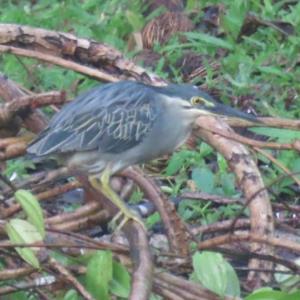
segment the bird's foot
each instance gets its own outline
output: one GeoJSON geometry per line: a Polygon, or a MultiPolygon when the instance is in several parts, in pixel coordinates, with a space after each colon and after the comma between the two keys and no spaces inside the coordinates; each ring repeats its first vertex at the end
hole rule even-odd
{"type": "Polygon", "coordinates": [[[146,228],[143,222],[136,212],[132,210],[128,209],[125,210],[127,211],[120,210],[114,217],[109,224],[109,228],[114,231],[116,232],[120,231],[123,227],[128,221],[132,220],[138,223],[142,226],[145,231],[146,229],[146,228]],[[117,224],[120,218],[122,218],[119,224],[117,224]]]}
{"type": "Polygon", "coordinates": [[[137,213],[128,208],[127,206],[116,192],[111,188],[110,183],[110,172],[109,168],[106,168],[100,178],[100,182],[98,182],[97,177],[90,176],[89,180],[91,184],[95,189],[100,191],[104,195],[120,210],[118,214],[112,220],[109,225],[109,229],[117,229],[114,231],[119,231],[128,221],[132,220],[139,223],[143,228],[145,230],[146,230],[145,226],[143,222],[140,218],[137,213]],[[117,221],[121,218],[119,217],[123,217],[123,218],[117,226],[117,221]]]}

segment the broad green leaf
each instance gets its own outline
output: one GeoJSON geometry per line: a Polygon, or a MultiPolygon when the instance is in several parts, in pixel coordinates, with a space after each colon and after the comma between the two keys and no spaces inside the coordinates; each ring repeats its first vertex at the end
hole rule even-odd
{"type": "MultiPolygon", "coordinates": [[[[35,226],[28,222],[28,221],[20,219],[11,219],[8,224],[9,224],[17,235],[21,236],[21,241],[20,239],[19,243],[25,243],[29,244],[37,242],[42,241],[42,237],[40,233],[35,226]]],[[[17,240],[16,240],[12,242],[17,242],[17,240]]]]}
{"type": "Polygon", "coordinates": [[[239,296],[240,294],[239,280],[234,270],[229,263],[225,260],[221,254],[207,251],[200,253],[198,252],[194,254],[193,259],[194,277],[199,281],[207,288],[222,296],[228,295],[233,296],[239,296]]]}
{"type": "Polygon", "coordinates": [[[235,193],[236,192],[235,187],[235,177],[233,174],[229,173],[223,173],[219,175],[221,176],[220,177],[219,181],[222,188],[223,193],[228,196],[233,196],[235,193]]]}
{"type": "Polygon", "coordinates": [[[166,175],[171,176],[175,174],[175,173],[179,171],[184,164],[185,159],[184,157],[179,154],[181,153],[175,153],[171,158],[168,163],[168,165],[166,169],[166,175]]]}
{"type": "Polygon", "coordinates": [[[193,266],[195,273],[197,281],[198,280],[207,288],[222,296],[225,295],[226,287],[227,286],[226,271],[223,264],[223,259],[221,255],[216,253],[209,252],[205,252],[201,253],[198,252],[193,255],[193,266]]]}
{"type": "Polygon", "coordinates": [[[28,291],[21,291],[17,292],[9,294],[9,295],[11,297],[7,298],[6,299],[4,295],[3,298],[0,299],[7,300],[34,300],[38,299],[34,297],[28,298],[28,291]]]}
{"type": "Polygon", "coordinates": [[[42,209],[37,199],[33,194],[28,191],[24,190],[19,190],[15,193],[15,197],[17,201],[21,205],[23,209],[26,213],[28,217],[28,221],[37,228],[43,238],[45,237],[45,227],[42,209]]]}
{"type": "Polygon", "coordinates": [[[196,184],[197,187],[202,191],[208,193],[212,193],[212,192],[214,188],[214,175],[209,169],[204,167],[205,168],[197,168],[193,169],[192,174],[192,179],[196,184]]]}
{"type": "Polygon", "coordinates": [[[227,270],[227,285],[225,294],[231,296],[240,296],[240,286],[239,279],[235,271],[231,265],[225,260],[224,261],[225,267],[227,270]]]}
{"type": "MultiPolygon", "coordinates": [[[[76,257],[67,255],[63,252],[61,252],[58,250],[51,250],[53,251],[49,251],[49,255],[61,264],[65,266],[68,266],[76,264],[84,264],[86,265],[89,259],[85,256],[88,256],[88,254],[84,254],[76,257]]],[[[91,253],[90,256],[92,255],[91,253]]]]}
{"type": "MultiPolygon", "coordinates": [[[[280,289],[284,291],[293,292],[297,290],[298,289],[298,285],[297,285],[300,281],[300,277],[299,275],[283,273],[281,272],[276,272],[274,275],[275,280],[280,284],[280,289]]],[[[288,271],[289,269],[287,267],[283,266],[277,266],[276,269],[276,271],[288,271]]],[[[295,264],[300,265],[300,260],[299,258],[294,261],[295,264]]]]}
{"type": "Polygon", "coordinates": [[[296,300],[300,299],[300,291],[298,287],[297,291],[290,293],[284,295],[280,300],[294,300],[298,299],[296,300]]]}
{"type": "Polygon", "coordinates": [[[68,291],[67,292],[64,296],[63,300],[79,300],[79,297],[77,291],[73,289],[72,289],[68,291]]]}
{"type": "Polygon", "coordinates": [[[87,266],[87,272],[85,276],[87,290],[98,300],[106,300],[110,299],[109,294],[109,285],[112,279],[113,268],[112,253],[109,251],[97,251],[91,258],[87,266]]]}
{"type": "Polygon", "coordinates": [[[290,294],[286,292],[281,291],[277,291],[273,290],[270,288],[262,288],[262,289],[255,291],[251,294],[246,297],[245,300],[296,300],[300,299],[300,291],[298,290],[297,292],[291,293],[290,294]]]}
{"type": "Polygon", "coordinates": [[[201,142],[199,151],[201,156],[201,157],[205,157],[214,152],[213,148],[209,145],[207,143],[201,142]]]}
{"type": "MultiPolygon", "coordinates": [[[[17,244],[31,244],[35,242],[42,241],[42,236],[33,225],[28,222],[24,220],[18,219],[12,219],[6,224],[5,228],[11,242],[17,244]]],[[[16,247],[15,249],[22,258],[28,263],[34,267],[39,269],[39,262],[34,252],[35,252],[33,248],[25,248],[16,247]]]]}
{"type": "Polygon", "coordinates": [[[114,261],[113,262],[113,277],[112,281],[110,285],[110,291],[117,296],[125,298],[129,298],[130,288],[130,282],[131,282],[129,273],[128,272],[124,266],[118,262],[114,261]]]}

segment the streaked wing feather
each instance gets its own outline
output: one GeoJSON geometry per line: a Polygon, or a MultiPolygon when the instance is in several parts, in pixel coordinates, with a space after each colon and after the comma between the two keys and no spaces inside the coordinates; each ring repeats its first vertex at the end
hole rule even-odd
{"type": "MultiPolygon", "coordinates": [[[[159,105],[155,105],[151,98],[151,94],[144,90],[133,98],[121,92],[114,96],[114,99],[107,99],[106,95],[97,93],[92,89],[93,95],[99,98],[91,99],[90,93],[84,94],[89,100],[85,108],[84,105],[80,111],[74,109],[74,103],[70,103],[69,111],[67,106],[63,108],[69,116],[66,119],[65,115],[55,117],[48,127],[32,144],[29,148],[29,152],[39,155],[46,155],[66,152],[81,151],[98,150],[103,153],[113,153],[117,154],[127,150],[139,144],[147,135],[151,129],[154,122],[160,112],[159,105]],[[93,99],[94,105],[90,106],[93,99]]],[[[86,101],[86,98],[80,97],[77,101],[86,101]]]]}

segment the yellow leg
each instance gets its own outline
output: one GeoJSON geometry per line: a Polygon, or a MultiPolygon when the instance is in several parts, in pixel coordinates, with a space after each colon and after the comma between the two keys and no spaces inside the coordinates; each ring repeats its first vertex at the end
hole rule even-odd
{"type": "Polygon", "coordinates": [[[136,221],[140,224],[145,228],[145,226],[143,222],[134,211],[130,210],[127,206],[115,191],[111,188],[110,183],[110,172],[108,168],[106,168],[102,174],[100,178],[100,183],[96,178],[91,176],[89,179],[90,182],[93,187],[101,192],[114,204],[120,209],[120,211],[113,220],[113,222],[120,218],[120,214],[124,214],[124,219],[121,221],[116,230],[120,230],[126,223],[127,221],[132,220],[136,221]]]}

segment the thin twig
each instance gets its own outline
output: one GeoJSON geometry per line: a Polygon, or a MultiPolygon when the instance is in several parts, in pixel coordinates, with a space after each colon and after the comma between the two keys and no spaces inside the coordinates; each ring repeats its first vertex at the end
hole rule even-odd
{"type": "Polygon", "coordinates": [[[41,60],[45,62],[54,64],[60,66],[64,68],[74,70],[72,71],[78,72],[96,79],[101,80],[107,82],[115,82],[119,80],[115,77],[99,70],[89,67],[83,65],[78,63],[51,55],[36,51],[32,50],[23,49],[15,47],[9,46],[0,45],[0,52],[14,54],[41,60]]]}
{"type": "Polygon", "coordinates": [[[300,179],[299,179],[285,166],[279,161],[270,154],[267,152],[257,147],[253,147],[253,149],[267,158],[279,168],[282,170],[297,183],[298,186],[300,186],[300,179]]]}

